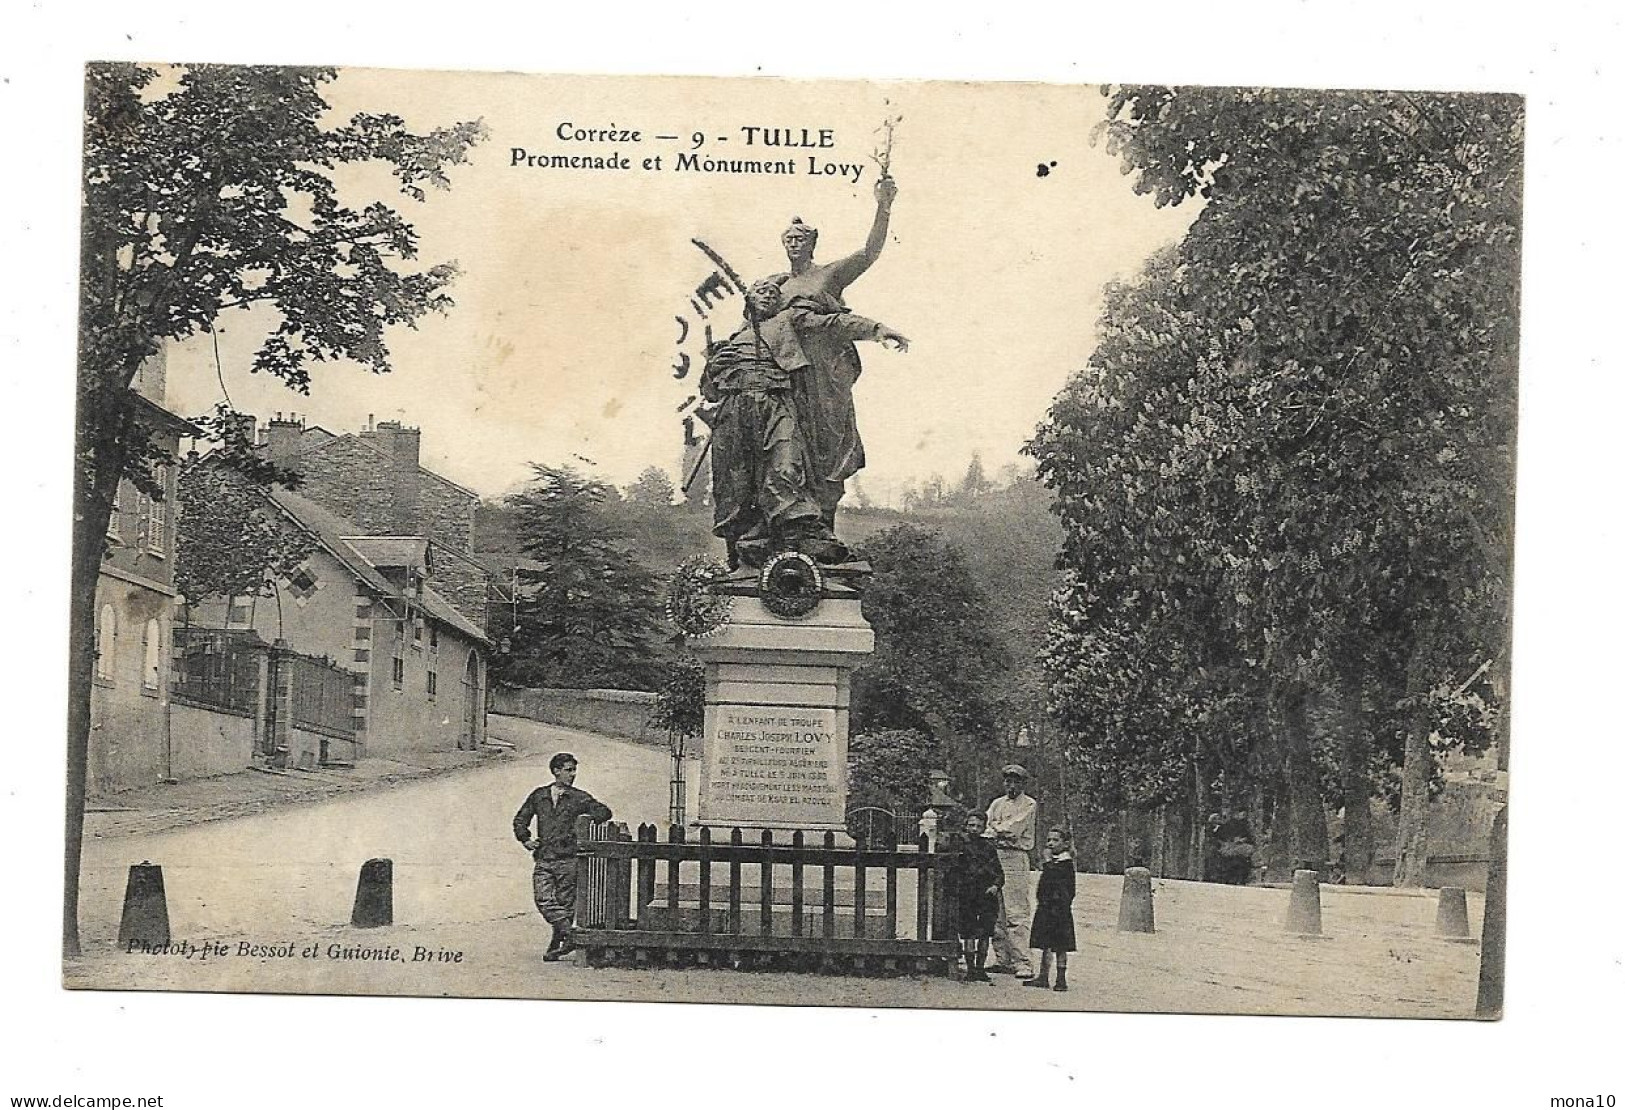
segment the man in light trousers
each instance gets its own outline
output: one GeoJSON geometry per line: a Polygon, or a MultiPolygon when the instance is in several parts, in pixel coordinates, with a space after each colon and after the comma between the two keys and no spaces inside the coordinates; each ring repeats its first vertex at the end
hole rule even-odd
{"type": "Polygon", "coordinates": [[[1012,763],[1003,767],[1004,793],[992,800],[987,809],[987,828],[983,835],[993,840],[1005,878],[1002,890],[1000,912],[995,922],[994,945],[996,955],[1001,965],[1025,980],[1033,976],[1028,937],[1032,917],[1030,853],[1035,846],[1036,824],[1036,800],[1024,792],[1028,774],[1022,765],[1012,763]]]}

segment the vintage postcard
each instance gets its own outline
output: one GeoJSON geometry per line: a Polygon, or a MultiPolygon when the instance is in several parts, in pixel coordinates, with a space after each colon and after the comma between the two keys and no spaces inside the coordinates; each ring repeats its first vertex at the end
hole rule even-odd
{"type": "Polygon", "coordinates": [[[64,980],[70,988],[1449,1018],[1499,1017],[1503,982],[1512,532],[1524,104],[1511,94],[1157,86],[791,81],[96,63],[86,73],[64,980]]]}

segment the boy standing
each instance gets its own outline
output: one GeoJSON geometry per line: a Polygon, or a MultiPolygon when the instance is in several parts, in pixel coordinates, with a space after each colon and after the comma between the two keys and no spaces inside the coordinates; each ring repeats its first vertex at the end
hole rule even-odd
{"type": "Polygon", "coordinates": [[[967,981],[990,983],[985,967],[989,944],[1000,905],[999,898],[1004,876],[997,852],[985,835],[986,820],[981,813],[972,812],[965,817],[964,832],[957,856],[946,877],[948,886],[956,897],[956,927],[963,947],[967,981]]]}
{"type": "Polygon", "coordinates": [[[611,819],[611,810],[588,793],[574,786],[579,761],[569,752],[561,752],[553,756],[549,764],[555,782],[532,791],[513,818],[513,831],[517,840],[533,854],[533,895],[538,910],[552,928],[552,937],[543,961],[555,962],[574,949],[570,934],[575,912],[576,888],[576,819],[584,814],[597,824],[611,819]],[[531,834],[533,821],[536,831],[531,834]]]}

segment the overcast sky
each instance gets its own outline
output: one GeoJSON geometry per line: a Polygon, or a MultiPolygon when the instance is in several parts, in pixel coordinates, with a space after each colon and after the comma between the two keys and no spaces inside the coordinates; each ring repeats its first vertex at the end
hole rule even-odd
{"type": "MultiPolygon", "coordinates": [[[[461,267],[452,312],[389,334],[393,372],[380,378],[352,365],[318,365],[308,398],[248,373],[249,361],[275,318],[266,313],[229,314],[218,337],[226,384],[237,406],[261,416],[296,412],[334,431],[359,430],[370,415],[421,426],[424,464],[489,496],[525,481],[531,462],[593,464],[592,473],[622,485],[651,463],[677,474],[681,450],[680,406],[698,375],[698,329],[679,347],[679,313],[695,320],[688,298],[714,267],[690,242],[698,237],[716,249],[748,281],[786,268],[778,236],[794,215],[819,228],[818,261],[830,261],[861,247],[873,216],[875,128],[899,113],[892,167],[899,189],[885,254],[846,294],[851,309],[891,325],[913,341],[906,355],[868,345],[856,403],[870,463],[861,480],[868,495],[883,503],[936,472],[955,480],[978,451],[990,473],[1014,461],[1062,382],[1091,352],[1103,284],[1133,276],[1151,252],[1178,239],[1195,212],[1157,209],[1089,138],[1105,104],[1096,86],[917,84],[573,77],[348,70],[328,88],[336,113],[393,111],[416,130],[482,117],[491,135],[424,205],[397,195],[380,169],[346,169],[340,183],[353,201],[392,196],[420,232],[424,265],[454,258],[461,267]],[[808,152],[745,145],[746,126],[833,131],[834,147],[815,152],[819,162],[862,166],[860,177],[806,174],[808,152]],[[707,135],[701,156],[796,159],[795,176],[736,175],[672,169],[696,130],[707,135]],[[662,156],[663,170],[615,172],[511,166],[514,146],[538,154],[662,156]],[[617,145],[559,140],[559,124],[641,130],[644,142],[617,145]],[[671,367],[681,349],[696,360],[688,381],[675,381],[671,367]]],[[[171,351],[169,405],[186,415],[207,411],[221,396],[207,337],[171,351]]],[[[738,325],[738,297],[715,308],[718,336],[738,325]]]]}

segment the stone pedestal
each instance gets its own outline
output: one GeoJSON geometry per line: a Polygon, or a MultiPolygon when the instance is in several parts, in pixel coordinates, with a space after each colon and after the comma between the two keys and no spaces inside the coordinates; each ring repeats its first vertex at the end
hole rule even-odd
{"type": "Polygon", "coordinates": [[[869,573],[866,564],[826,569],[817,605],[801,616],[781,616],[769,609],[754,576],[737,575],[726,589],[734,597],[731,618],[720,630],[690,642],[706,669],[706,703],[697,818],[700,826],[844,831],[848,789],[847,756],[851,672],[874,650],[874,632],[861,613],[861,580],[869,573]]]}

